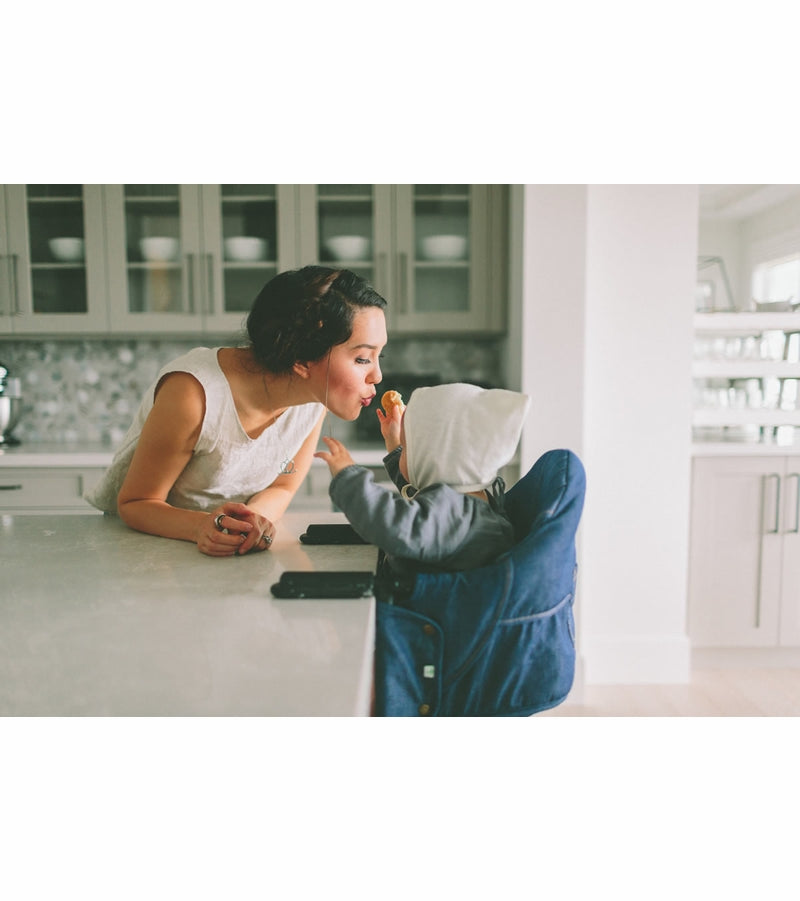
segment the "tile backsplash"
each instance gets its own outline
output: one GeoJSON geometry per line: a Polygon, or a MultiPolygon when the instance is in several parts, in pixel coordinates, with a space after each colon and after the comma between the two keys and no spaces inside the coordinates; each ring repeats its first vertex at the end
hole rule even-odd
{"type": "MultiPolygon", "coordinates": [[[[143,394],[164,364],[199,344],[203,340],[102,339],[60,340],[20,341],[0,340],[0,360],[21,380],[23,399],[21,420],[12,434],[23,443],[98,443],[112,447],[117,445],[125,433],[143,394]]],[[[383,373],[438,373],[443,381],[473,381],[503,386],[502,355],[504,338],[428,338],[408,339],[391,340],[382,360],[383,373]]]]}

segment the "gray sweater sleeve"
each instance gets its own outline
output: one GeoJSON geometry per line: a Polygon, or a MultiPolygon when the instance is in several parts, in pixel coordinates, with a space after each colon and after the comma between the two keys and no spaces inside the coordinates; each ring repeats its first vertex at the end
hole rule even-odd
{"type": "Polygon", "coordinates": [[[395,450],[388,453],[382,460],[385,470],[400,491],[405,485],[409,484],[402,474],[399,469],[399,462],[402,450],[402,446],[398,446],[395,450]]]}
{"type": "Polygon", "coordinates": [[[428,563],[442,563],[459,551],[476,530],[482,530],[479,502],[445,485],[433,486],[417,493],[411,500],[406,500],[388,488],[375,483],[372,473],[360,465],[351,465],[340,471],[331,481],[329,494],[361,537],[381,548],[390,555],[428,563]]]}

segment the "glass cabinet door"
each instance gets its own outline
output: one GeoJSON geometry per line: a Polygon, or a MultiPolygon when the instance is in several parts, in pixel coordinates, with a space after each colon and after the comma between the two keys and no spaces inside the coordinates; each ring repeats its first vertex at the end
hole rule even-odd
{"type": "Polygon", "coordinates": [[[68,184],[64,185],[27,185],[27,210],[30,256],[32,313],[88,313],[88,296],[86,272],[83,185],[68,184]]]}
{"type": "Polygon", "coordinates": [[[461,184],[397,185],[397,256],[396,260],[397,326],[410,330],[443,327],[465,329],[481,325],[477,299],[475,255],[482,251],[480,236],[476,234],[475,191],[479,186],[461,184]]]}
{"type": "Polygon", "coordinates": [[[315,262],[325,266],[346,268],[369,281],[380,294],[388,297],[391,279],[390,260],[392,229],[391,199],[389,186],[362,184],[320,184],[306,187],[307,191],[300,213],[301,220],[313,223],[313,229],[304,229],[302,255],[306,263],[315,262]]]}
{"type": "Polygon", "coordinates": [[[206,312],[206,329],[240,327],[263,285],[284,268],[290,268],[285,245],[290,243],[282,229],[279,212],[283,214],[286,203],[281,186],[269,184],[233,185],[204,185],[203,194],[203,270],[207,285],[206,312]]]}
{"type": "Polygon", "coordinates": [[[88,330],[101,330],[106,327],[104,303],[104,263],[102,242],[103,222],[100,186],[31,184],[5,186],[3,199],[8,230],[0,272],[3,311],[13,332],[88,330]]]}
{"type": "Polygon", "coordinates": [[[112,313],[112,324],[121,329],[147,332],[171,329],[197,331],[201,330],[206,277],[201,256],[200,230],[201,226],[200,194],[198,186],[167,184],[104,185],[108,215],[108,250],[112,301],[116,304],[112,313]]]}

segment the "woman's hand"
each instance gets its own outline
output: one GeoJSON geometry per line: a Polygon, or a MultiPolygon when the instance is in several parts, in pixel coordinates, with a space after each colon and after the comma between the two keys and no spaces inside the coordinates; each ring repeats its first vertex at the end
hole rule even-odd
{"type": "Polygon", "coordinates": [[[270,549],[275,533],[275,526],[266,518],[245,504],[233,502],[226,502],[206,516],[198,532],[197,541],[198,550],[209,556],[228,556],[241,555],[254,551],[262,551],[270,549]]]}
{"type": "Polygon", "coordinates": [[[331,475],[334,476],[343,469],[350,465],[354,465],[354,461],[344,444],[333,438],[323,436],[322,440],[325,442],[330,451],[317,451],[314,456],[323,460],[328,464],[331,475]]]}

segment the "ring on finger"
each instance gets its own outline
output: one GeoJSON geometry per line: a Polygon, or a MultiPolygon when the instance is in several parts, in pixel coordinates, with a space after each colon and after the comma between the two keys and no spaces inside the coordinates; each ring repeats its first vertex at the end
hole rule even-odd
{"type": "Polygon", "coordinates": [[[224,532],[224,528],[221,523],[222,520],[225,515],[224,513],[219,513],[214,519],[214,525],[217,531],[224,532]]]}
{"type": "Polygon", "coordinates": [[[273,542],[273,538],[265,534],[261,536],[264,542],[266,547],[268,548],[273,542]]]}

